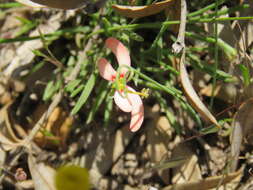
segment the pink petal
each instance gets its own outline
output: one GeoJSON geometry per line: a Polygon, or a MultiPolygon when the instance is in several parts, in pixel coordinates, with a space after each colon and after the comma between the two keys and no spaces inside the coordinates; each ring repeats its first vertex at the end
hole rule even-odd
{"type": "Polygon", "coordinates": [[[127,112],[131,112],[132,110],[132,106],[130,102],[127,98],[124,97],[127,95],[120,95],[122,94],[118,91],[115,91],[114,98],[114,100],[116,104],[122,111],[127,112]]]}
{"type": "MultiPolygon", "coordinates": [[[[111,49],[111,50],[115,55],[117,59],[119,65],[125,65],[130,66],[131,62],[129,52],[128,50],[121,42],[114,38],[111,37],[106,40],[105,44],[107,48],[111,49]]],[[[122,68],[121,73],[125,74],[128,70],[127,68],[122,68]]]]}
{"type": "MultiPolygon", "coordinates": [[[[132,132],[136,132],[141,126],[143,122],[144,118],[144,110],[143,103],[139,95],[135,94],[128,93],[128,98],[131,103],[132,107],[131,116],[130,129],[132,132]]],[[[128,87],[130,89],[128,90],[135,91],[132,88],[128,87]]]]}
{"type": "Polygon", "coordinates": [[[98,67],[100,75],[105,79],[111,81],[113,80],[113,76],[115,79],[116,75],[116,72],[112,66],[105,58],[102,58],[98,60],[98,67]]]}
{"type": "MultiPolygon", "coordinates": [[[[139,95],[128,92],[126,97],[126,95],[121,96],[120,93],[121,92],[116,91],[114,95],[114,99],[116,104],[122,111],[127,112],[131,112],[131,116],[130,129],[132,132],[136,132],[141,126],[143,122],[144,118],[144,110],[143,103],[139,95]]],[[[128,90],[133,92],[137,92],[135,90],[128,86],[127,85],[128,90]]]]}

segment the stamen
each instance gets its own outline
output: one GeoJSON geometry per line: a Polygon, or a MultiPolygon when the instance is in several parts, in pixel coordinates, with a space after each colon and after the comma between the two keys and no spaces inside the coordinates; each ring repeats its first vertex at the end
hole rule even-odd
{"type": "Polygon", "coordinates": [[[147,98],[149,95],[149,89],[145,89],[145,88],[140,91],[142,92],[136,92],[128,90],[126,92],[134,94],[139,95],[144,98],[147,98]]]}

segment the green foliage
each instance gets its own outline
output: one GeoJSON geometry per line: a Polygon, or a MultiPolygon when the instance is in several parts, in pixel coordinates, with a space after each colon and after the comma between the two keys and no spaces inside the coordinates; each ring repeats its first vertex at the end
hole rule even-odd
{"type": "Polygon", "coordinates": [[[61,85],[61,81],[59,80],[55,81],[50,81],[47,85],[44,92],[43,96],[43,100],[46,101],[52,98],[55,93],[60,89],[61,85]]]}
{"type": "Polygon", "coordinates": [[[242,64],[238,64],[238,66],[241,71],[243,79],[244,86],[246,87],[250,84],[250,80],[251,80],[249,68],[242,64]]]}
{"type": "MultiPolygon", "coordinates": [[[[96,118],[96,114],[101,114],[104,118],[104,123],[107,125],[112,117],[113,103],[113,99],[110,90],[111,86],[102,78],[97,76],[96,63],[99,58],[105,57],[114,65],[116,65],[116,59],[104,47],[104,40],[109,37],[114,37],[122,41],[130,51],[133,76],[132,80],[138,88],[149,87],[151,90],[150,98],[158,102],[164,113],[178,134],[182,134],[184,127],[179,125],[178,119],[173,108],[174,104],[171,100],[175,100],[183,110],[187,112],[195,122],[195,126],[203,127],[199,116],[193,108],[189,104],[183,92],[178,80],[179,72],[177,66],[179,56],[172,53],[171,48],[171,43],[175,41],[177,36],[171,33],[173,27],[181,22],[178,20],[172,20],[161,15],[138,19],[128,19],[116,13],[110,6],[118,1],[111,0],[107,2],[106,6],[102,13],[98,12],[94,14],[86,15],[81,12],[76,12],[76,17],[62,24],[63,27],[49,34],[40,34],[32,37],[28,34],[39,25],[46,18],[35,18],[31,20],[21,17],[16,17],[21,23],[21,25],[15,34],[13,38],[4,38],[0,39],[0,44],[18,42],[24,42],[39,39],[43,42],[43,50],[32,50],[36,56],[34,65],[29,74],[36,72],[46,66],[48,62],[56,65],[55,70],[49,74],[50,78],[45,85],[43,100],[48,102],[58,92],[63,89],[65,96],[72,106],[71,114],[77,114],[83,108],[85,112],[86,125],[96,118]],[[67,80],[78,62],[82,62],[80,67],[79,73],[69,81],[67,80]],[[86,54],[82,58],[81,54],[86,54]],[[91,40],[91,44],[87,43],[91,40]]],[[[237,17],[232,17],[239,11],[243,11],[249,8],[249,3],[236,4],[220,9],[226,0],[217,0],[216,2],[206,1],[201,2],[195,1],[188,1],[189,11],[187,18],[187,27],[185,35],[187,39],[186,62],[190,69],[201,71],[209,76],[213,86],[220,82],[231,83],[238,82],[238,78],[226,71],[219,65],[220,57],[224,56],[227,60],[232,62],[238,55],[237,49],[219,37],[217,31],[210,33],[204,30],[203,23],[213,25],[216,31],[219,22],[228,23],[235,20],[246,20],[253,19],[253,16],[237,17]],[[203,59],[203,55],[211,57],[203,59]],[[229,18],[224,16],[229,14],[229,18]]],[[[248,86],[251,82],[250,69],[246,66],[242,64],[237,64],[241,72],[241,76],[244,87],[248,86]]],[[[18,3],[1,3],[0,6],[2,15],[7,14],[5,9],[22,6],[18,3]]],[[[203,129],[204,134],[215,132],[217,128],[212,127],[203,129]]],[[[140,5],[149,4],[154,2],[153,0],[135,2],[140,5]]]]}
{"type": "Polygon", "coordinates": [[[92,91],[92,90],[94,87],[97,76],[95,73],[93,73],[88,80],[78,100],[76,104],[73,109],[72,108],[71,114],[76,114],[81,108],[85,103],[90,95],[92,91]]]}

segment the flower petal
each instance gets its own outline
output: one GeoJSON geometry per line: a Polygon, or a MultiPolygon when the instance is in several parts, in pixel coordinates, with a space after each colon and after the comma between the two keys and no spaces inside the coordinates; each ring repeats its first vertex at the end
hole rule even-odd
{"type": "MultiPolygon", "coordinates": [[[[105,44],[107,48],[111,49],[111,50],[115,55],[117,59],[119,65],[125,65],[130,66],[131,63],[130,56],[128,49],[118,40],[114,38],[111,37],[106,40],[105,44]]],[[[121,73],[125,74],[128,70],[127,68],[122,68],[121,73]]]]}
{"type": "Polygon", "coordinates": [[[116,72],[112,66],[105,58],[102,58],[98,60],[98,67],[100,75],[105,79],[109,81],[112,81],[114,76],[115,79],[116,75],[116,72]]]}
{"type": "Polygon", "coordinates": [[[114,98],[114,100],[116,104],[122,111],[127,112],[131,112],[132,110],[132,106],[129,100],[124,96],[127,96],[123,94],[118,91],[115,91],[114,98]]]}
{"type": "Polygon", "coordinates": [[[130,92],[128,97],[132,105],[131,119],[130,126],[130,130],[133,132],[135,132],[140,129],[141,126],[143,122],[144,118],[144,110],[143,103],[139,95],[135,94],[130,94],[130,92]]]}

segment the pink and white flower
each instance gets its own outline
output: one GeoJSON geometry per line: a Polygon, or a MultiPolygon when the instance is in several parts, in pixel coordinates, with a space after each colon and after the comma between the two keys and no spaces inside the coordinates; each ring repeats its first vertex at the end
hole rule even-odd
{"type": "MultiPolygon", "coordinates": [[[[134,89],[120,82],[125,77],[128,70],[128,68],[126,67],[122,67],[120,68],[119,79],[119,83],[120,89],[116,89],[115,93],[114,94],[114,100],[116,104],[122,111],[127,112],[131,112],[131,116],[130,129],[133,132],[137,131],[141,126],[143,122],[144,116],[144,110],[143,103],[140,96],[138,94],[134,89]]],[[[125,46],[119,41],[116,39],[111,37],[106,40],[105,45],[108,48],[113,52],[117,59],[119,65],[122,66],[130,66],[131,62],[129,52],[125,46]]],[[[112,67],[112,65],[104,58],[102,58],[98,60],[98,66],[100,74],[103,78],[107,80],[112,82],[116,82],[117,74],[116,70],[112,67]]]]}

